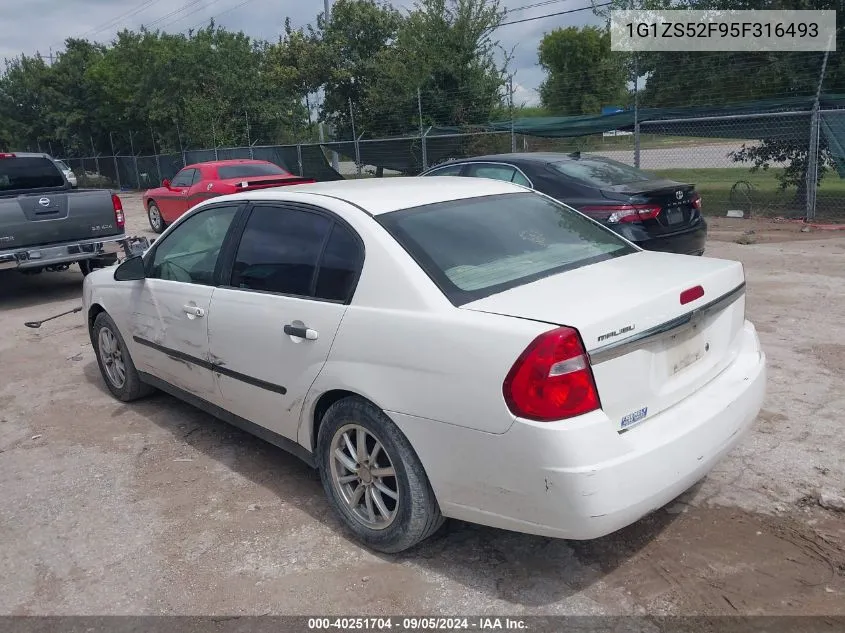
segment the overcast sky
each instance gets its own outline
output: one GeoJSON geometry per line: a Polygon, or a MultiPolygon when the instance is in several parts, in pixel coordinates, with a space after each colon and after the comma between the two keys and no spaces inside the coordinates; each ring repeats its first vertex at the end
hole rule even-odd
{"type": "MultiPolygon", "coordinates": [[[[52,51],[60,50],[66,37],[82,37],[108,43],[120,29],[146,26],[171,32],[177,32],[205,25],[212,16],[220,25],[232,30],[242,30],[251,37],[272,40],[277,39],[286,18],[290,17],[295,28],[314,21],[317,14],[323,11],[324,0],[0,0],[0,59],[38,52],[46,56],[52,51]]],[[[538,100],[536,90],[543,78],[543,73],[537,65],[537,47],[544,33],[559,27],[598,22],[590,10],[569,13],[500,27],[496,35],[505,49],[514,49],[516,103],[533,104],[538,100]]],[[[590,6],[590,0],[502,0],[502,5],[510,11],[505,21],[512,21],[590,6]]],[[[413,0],[393,0],[392,4],[401,10],[413,7],[413,0]]]]}

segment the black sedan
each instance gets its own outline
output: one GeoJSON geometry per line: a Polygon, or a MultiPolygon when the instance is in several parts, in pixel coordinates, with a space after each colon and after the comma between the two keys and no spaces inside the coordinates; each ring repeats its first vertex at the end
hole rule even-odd
{"type": "Polygon", "coordinates": [[[703,255],[708,227],[701,213],[701,197],[693,185],[660,178],[622,163],[601,157],[556,153],[512,153],[476,157],[447,162],[425,171],[422,176],[460,176],[489,178],[513,182],[549,195],[602,223],[643,249],[695,255],[703,255]]]}

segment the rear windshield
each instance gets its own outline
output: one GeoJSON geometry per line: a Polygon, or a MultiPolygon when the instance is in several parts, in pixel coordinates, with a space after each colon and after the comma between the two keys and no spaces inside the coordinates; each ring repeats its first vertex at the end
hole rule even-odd
{"type": "Polygon", "coordinates": [[[66,184],[62,173],[50,159],[38,157],[16,157],[14,158],[0,158],[0,192],[19,190],[62,187],[66,184]]]}
{"type": "Polygon", "coordinates": [[[514,193],[433,204],[381,215],[376,218],[414,258],[455,305],[461,305],[551,275],[635,252],[633,248],[611,231],[591,221],[570,208],[535,193],[514,193]]]}
{"type": "Polygon", "coordinates": [[[646,181],[654,179],[651,175],[633,167],[608,159],[590,157],[557,162],[549,165],[555,170],[565,175],[599,188],[646,181]]]}
{"type": "Polygon", "coordinates": [[[218,178],[225,179],[262,176],[273,175],[286,175],[289,173],[274,164],[244,164],[237,165],[218,167],[218,178]]]}

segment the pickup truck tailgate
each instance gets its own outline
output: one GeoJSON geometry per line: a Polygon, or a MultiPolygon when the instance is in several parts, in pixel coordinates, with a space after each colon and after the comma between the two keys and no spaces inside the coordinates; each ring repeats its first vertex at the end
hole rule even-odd
{"type": "Polygon", "coordinates": [[[76,190],[64,192],[52,192],[41,194],[23,194],[12,197],[0,196],[0,249],[46,245],[70,241],[112,236],[123,231],[117,224],[110,192],[102,190],[76,190]]]}

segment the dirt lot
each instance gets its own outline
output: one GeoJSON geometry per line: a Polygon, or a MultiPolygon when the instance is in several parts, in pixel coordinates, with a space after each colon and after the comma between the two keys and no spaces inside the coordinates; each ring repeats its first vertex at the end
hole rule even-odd
{"type": "MultiPolygon", "coordinates": [[[[104,389],[81,317],[66,317],[31,331],[22,324],[78,305],[82,276],[76,271],[30,277],[8,274],[0,277],[0,564],[0,614],[403,614],[407,613],[480,614],[845,614],[845,515],[818,506],[819,488],[845,495],[845,231],[800,233],[800,226],[722,219],[714,221],[708,255],[743,260],[749,284],[749,315],[759,329],[770,364],[769,394],[751,434],[709,477],[673,504],[623,531],[594,542],[570,542],[527,536],[453,522],[420,548],[401,556],[377,556],[349,541],[331,515],[315,476],[295,458],[163,395],[129,406],[114,401],[104,389]],[[742,245],[734,241],[749,229],[757,243],[742,245]]],[[[124,195],[131,234],[144,230],[147,223],[136,197],[124,195]]]]}

